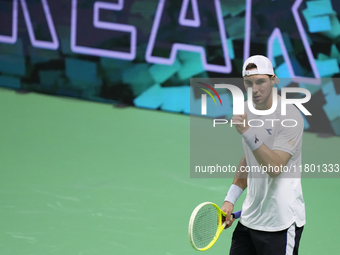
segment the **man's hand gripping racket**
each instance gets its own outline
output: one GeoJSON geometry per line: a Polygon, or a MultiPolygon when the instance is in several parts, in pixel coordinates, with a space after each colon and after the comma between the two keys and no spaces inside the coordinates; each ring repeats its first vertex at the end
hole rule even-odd
{"type": "MultiPolygon", "coordinates": [[[[189,230],[188,228],[190,242],[193,248],[200,251],[204,251],[212,247],[217,240],[220,235],[227,224],[226,219],[225,221],[226,213],[221,210],[216,204],[209,202],[204,202],[196,207],[192,213],[189,223],[189,230]]],[[[232,218],[236,219],[240,217],[242,211],[239,211],[231,214],[232,218]]]]}

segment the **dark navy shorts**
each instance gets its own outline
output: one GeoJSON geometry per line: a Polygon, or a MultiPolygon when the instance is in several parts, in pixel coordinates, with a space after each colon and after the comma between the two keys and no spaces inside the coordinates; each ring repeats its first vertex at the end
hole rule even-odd
{"type": "Polygon", "coordinates": [[[298,255],[298,249],[303,227],[298,227],[294,224],[287,229],[280,231],[274,232],[270,232],[255,230],[246,227],[239,222],[238,223],[233,234],[231,247],[230,251],[230,255],[298,255]]]}

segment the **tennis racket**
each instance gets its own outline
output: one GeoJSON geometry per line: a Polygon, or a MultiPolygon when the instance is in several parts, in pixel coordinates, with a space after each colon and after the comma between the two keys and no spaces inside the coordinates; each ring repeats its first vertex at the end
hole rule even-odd
{"type": "MultiPolygon", "coordinates": [[[[212,247],[217,240],[220,235],[227,224],[227,219],[222,225],[222,216],[226,217],[226,213],[221,210],[217,205],[211,202],[204,202],[197,206],[192,213],[189,223],[189,227],[188,231],[190,242],[193,248],[200,251],[204,251],[212,247]]],[[[242,211],[236,211],[238,212],[232,213],[232,217],[236,219],[240,217],[242,211]]]]}

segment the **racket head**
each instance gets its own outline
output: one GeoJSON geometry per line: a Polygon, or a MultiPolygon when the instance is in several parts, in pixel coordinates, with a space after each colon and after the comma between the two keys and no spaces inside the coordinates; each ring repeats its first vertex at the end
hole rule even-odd
{"type": "Polygon", "coordinates": [[[204,202],[197,206],[192,213],[190,218],[188,231],[189,237],[190,242],[193,248],[200,251],[204,251],[212,247],[225,227],[222,224],[222,216],[225,216],[225,213],[215,204],[211,202],[204,202]]]}

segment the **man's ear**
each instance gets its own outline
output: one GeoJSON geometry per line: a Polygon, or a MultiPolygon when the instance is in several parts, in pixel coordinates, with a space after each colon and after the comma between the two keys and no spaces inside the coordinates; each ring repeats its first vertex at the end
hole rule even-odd
{"type": "Polygon", "coordinates": [[[274,87],[276,75],[274,75],[276,74],[272,75],[271,80],[273,84],[274,87]]]}

